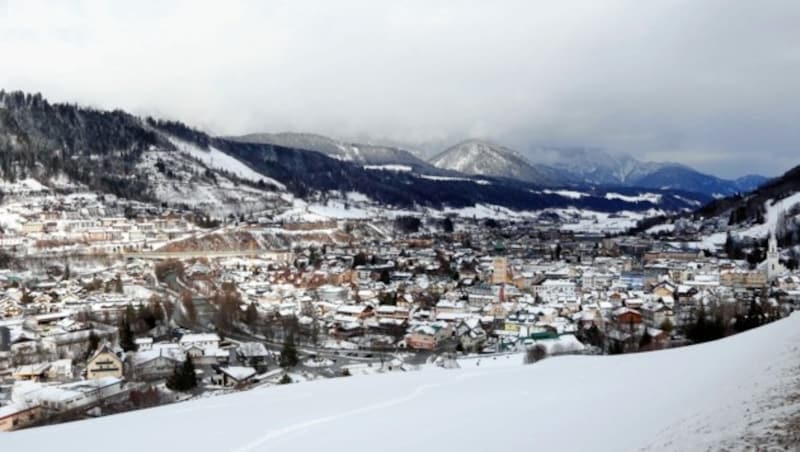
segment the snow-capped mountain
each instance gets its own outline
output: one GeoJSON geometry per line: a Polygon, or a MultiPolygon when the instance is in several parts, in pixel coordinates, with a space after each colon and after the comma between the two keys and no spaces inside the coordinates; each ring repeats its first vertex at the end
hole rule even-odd
{"type": "Polygon", "coordinates": [[[430,169],[431,165],[408,151],[397,147],[360,143],[354,143],[337,140],[317,134],[284,132],[275,134],[267,133],[251,134],[231,138],[232,140],[249,143],[270,144],[290,148],[309,150],[318,152],[339,160],[360,163],[364,165],[403,165],[418,169],[430,169]]]}
{"type": "Polygon", "coordinates": [[[573,148],[544,148],[536,147],[529,150],[526,155],[530,162],[541,165],[547,165],[564,172],[585,183],[604,185],[632,185],[649,174],[669,164],[654,162],[642,162],[626,154],[615,154],[599,149],[573,148]]]}
{"type": "Polygon", "coordinates": [[[439,167],[471,174],[511,178],[546,185],[598,185],[674,189],[702,193],[709,196],[720,197],[753,190],[767,179],[761,176],[746,176],[736,180],[727,180],[703,173],[681,164],[666,162],[643,162],[625,154],[616,154],[598,149],[572,148],[532,148],[525,154],[483,140],[467,140],[449,148],[429,160],[433,164],[439,167]]]}
{"type": "Polygon", "coordinates": [[[505,147],[481,140],[472,139],[461,142],[443,151],[428,161],[437,167],[452,170],[468,174],[500,177],[520,180],[542,185],[556,185],[571,182],[569,178],[550,167],[543,165],[533,165],[524,157],[517,152],[505,147]]]}

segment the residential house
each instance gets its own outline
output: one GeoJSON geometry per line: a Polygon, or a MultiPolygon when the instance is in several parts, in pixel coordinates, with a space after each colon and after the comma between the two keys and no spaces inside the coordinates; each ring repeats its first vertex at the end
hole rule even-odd
{"type": "Polygon", "coordinates": [[[410,332],[405,336],[405,343],[407,348],[421,350],[433,350],[437,349],[442,341],[450,336],[452,331],[449,326],[441,322],[436,322],[429,324],[423,324],[412,327],[410,332]]]}
{"type": "Polygon", "coordinates": [[[252,383],[256,374],[256,370],[252,367],[236,366],[218,367],[218,374],[212,377],[212,382],[219,385],[227,387],[241,387],[252,383]]]}
{"type": "Polygon", "coordinates": [[[186,354],[184,350],[178,346],[173,344],[166,344],[173,347],[157,347],[151,350],[136,352],[129,355],[128,362],[128,373],[131,379],[145,381],[164,379],[168,377],[174,373],[175,367],[184,361],[186,354]]]}
{"type": "Polygon", "coordinates": [[[95,379],[109,377],[122,378],[124,368],[122,360],[109,345],[105,344],[98,349],[87,362],[86,375],[87,379],[95,379]]]}
{"type": "Polygon", "coordinates": [[[41,419],[41,408],[37,405],[30,406],[14,404],[4,406],[0,406],[0,432],[6,432],[20,429],[34,424],[41,419]]]}
{"type": "Polygon", "coordinates": [[[220,339],[218,335],[214,333],[199,333],[197,334],[185,334],[180,338],[179,343],[184,349],[188,349],[192,347],[207,348],[218,348],[219,346],[220,339]]]}
{"type": "Polygon", "coordinates": [[[239,344],[238,348],[236,350],[236,355],[240,362],[248,365],[249,366],[257,368],[266,366],[270,353],[262,342],[244,342],[239,344]]]}

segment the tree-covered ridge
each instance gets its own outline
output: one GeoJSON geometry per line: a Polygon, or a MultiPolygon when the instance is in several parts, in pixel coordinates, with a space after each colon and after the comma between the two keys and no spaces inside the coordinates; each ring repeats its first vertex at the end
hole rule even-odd
{"type": "Polygon", "coordinates": [[[39,94],[32,95],[19,92],[7,93],[0,90],[0,171],[4,179],[13,180],[31,177],[47,179],[62,175],[96,190],[134,199],[145,198],[146,188],[138,179],[134,169],[142,151],[152,146],[170,146],[159,134],[143,125],[140,119],[120,110],[106,111],[66,104],[51,104],[39,94]]]}

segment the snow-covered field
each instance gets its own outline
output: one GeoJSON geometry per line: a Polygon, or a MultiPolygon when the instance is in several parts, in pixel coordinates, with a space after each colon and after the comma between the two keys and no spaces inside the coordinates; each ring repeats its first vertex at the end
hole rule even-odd
{"type": "MultiPolygon", "coordinates": [[[[488,204],[475,204],[474,206],[458,208],[453,208],[447,207],[443,209],[442,214],[454,214],[461,217],[468,218],[484,219],[488,218],[508,220],[514,219],[533,218],[537,217],[537,212],[516,211],[505,207],[488,204]]],[[[430,211],[435,213],[437,211],[430,211]]]]}
{"type": "Polygon", "coordinates": [[[638,221],[644,218],[659,215],[664,213],[663,211],[652,209],[642,212],[621,211],[613,214],[608,213],[587,211],[570,208],[568,209],[550,209],[550,211],[557,213],[561,216],[567,218],[571,216],[576,216],[578,220],[571,223],[562,225],[562,229],[578,232],[613,233],[624,232],[631,228],[636,226],[638,221]]]}
{"type": "Polygon", "coordinates": [[[650,202],[656,204],[660,202],[662,196],[659,194],[647,193],[643,193],[633,196],[629,195],[625,195],[617,193],[606,193],[605,198],[611,200],[616,199],[628,202],[650,202]]]}
{"type": "Polygon", "coordinates": [[[715,450],[767,450],[786,416],[798,414],[798,378],[796,370],[800,362],[800,314],[755,330],[712,343],[666,351],[619,356],[570,356],[547,359],[534,365],[469,366],[453,370],[430,368],[416,372],[338,378],[255,390],[108,417],[0,435],[0,450],[107,450],[112,443],[114,451],[168,450],[207,451],[311,451],[334,450],[428,451],[545,450],[550,451],[715,450]]]}
{"type": "Polygon", "coordinates": [[[384,165],[364,165],[363,168],[369,170],[381,170],[386,171],[405,172],[409,172],[413,169],[411,166],[398,164],[386,164],[384,165]]]}
{"type": "Polygon", "coordinates": [[[583,197],[587,197],[591,195],[586,193],[572,190],[553,190],[545,189],[540,193],[551,194],[555,194],[564,197],[572,199],[579,199],[583,197]]]}
{"type": "Polygon", "coordinates": [[[479,185],[489,185],[492,183],[486,180],[480,179],[474,179],[458,177],[446,176],[422,175],[418,177],[425,179],[437,181],[460,181],[471,182],[475,183],[479,185]]]}
{"type": "Polygon", "coordinates": [[[39,192],[46,191],[49,189],[35,179],[31,178],[25,178],[27,179],[18,180],[14,182],[10,182],[4,179],[0,179],[0,191],[5,194],[25,194],[33,192],[39,192]]]}

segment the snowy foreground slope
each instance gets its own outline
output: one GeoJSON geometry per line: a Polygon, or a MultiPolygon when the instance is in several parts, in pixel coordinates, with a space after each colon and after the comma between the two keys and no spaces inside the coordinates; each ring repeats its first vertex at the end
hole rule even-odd
{"type": "Polygon", "coordinates": [[[797,414],[797,369],[800,362],[800,314],[755,330],[712,343],[666,351],[614,357],[560,357],[527,366],[518,365],[519,357],[497,361],[464,361],[462,370],[431,369],[401,374],[342,378],[263,389],[97,419],[0,435],[0,450],[108,450],[110,444],[115,451],[175,450],[198,451],[380,451],[595,450],[744,450],[776,441],[787,418],[797,414]]]}

